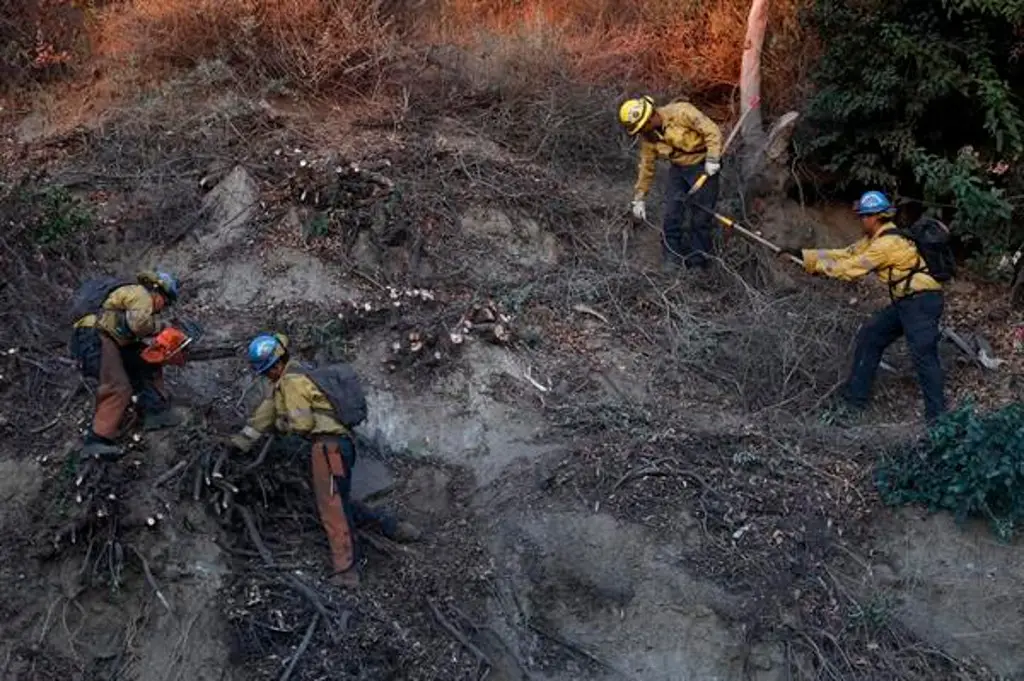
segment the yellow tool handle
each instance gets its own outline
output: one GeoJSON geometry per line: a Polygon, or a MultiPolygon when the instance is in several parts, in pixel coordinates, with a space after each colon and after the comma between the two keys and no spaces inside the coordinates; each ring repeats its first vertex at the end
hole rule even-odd
{"type": "MultiPolygon", "coordinates": [[[[757,234],[747,229],[729,217],[713,212],[712,215],[727,228],[732,229],[741,235],[767,248],[777,254],[781,253],[781,248],[757,234]]],[[[793,262],[799,265],[803,266],[804,264],[802,260],[788,253],[787,257],[793,262]]]]}
{"type": "Polygon", "coordinates": [[[705,185],[709,178],[710,177],[706,173],[702,173],[690,188],[687,193],[688,196],[691,196],[701,189],[705,185]]]}

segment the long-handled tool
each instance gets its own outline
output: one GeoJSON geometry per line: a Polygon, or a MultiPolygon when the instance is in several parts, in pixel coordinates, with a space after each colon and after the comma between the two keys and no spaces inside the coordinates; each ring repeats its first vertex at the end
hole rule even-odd
{"type": "MultiPolygon", "coordinates": [[[[723,158],[731,146],[747,118],[752,111],[760,106],[760,99],[755,97],[751,102],[749,107],[744,111],[726,139],[722,147],[721,156],[723,158]]],[[[710,177],[706,172],[702,172],[691,186],[686,195],[687,199],[691,197],[705,185],[710,177]]],[[[622,252],[624,262],[628,248],[629,230],[628,225],[622,232],[622,252]]]]}
{"type": "MultiPolygon", "coordinates": [[[[752,111],[760,106],[760,100],[758,96],[752,99],[749,107],[743,113],[724,142],[721,153],[723,159],[735,138],[738,134],[747,118],[752,111]]],[[[710,177],[705,171],[697,179],[687,192],[687,196],[691,196],[701,189],[706,183],[710,177]]]]}
{"type": "MultiPolygon", "coordinates": [[[[778,246],[751,230],[745,227],[737,221],[705,207],[697,205],[696,207],[709,213],[727,229],[731,229],[742,236],[759,244],[767,248],[777,255],[782,254],[782,249],[778,246]]],[[[803,260],[791,254],[786,254],[787,258],[796,264],[803,266],[803,260]]]]}
{"type": "MultiPolygon", "coordinates": [[[[946,326],[940,326],[940,335],[951,342],[965,354],[985,369],[994,370],[1004,362],[991,356],[991,347],[981,339],[976,339],[973,345],[957,332],[946,326]]],[[[731,229],[748,239],[765,247],[777,255],[782,253],[782,249],[770,241],[733,219],[718,213],[706,207],[697,205],[696,207],[710,214],[727,229],[731,229]]],[[[803,267],[803,260],[791,254],[786,254],[787,259],[803,267]]]]}

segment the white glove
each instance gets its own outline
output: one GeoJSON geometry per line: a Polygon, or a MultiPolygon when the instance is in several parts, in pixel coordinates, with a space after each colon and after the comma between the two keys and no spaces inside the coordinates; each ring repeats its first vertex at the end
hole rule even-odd
{"type": "Polygon", "coordinates": [[[646,207],[644,199],[634,199],[631,203],[631,208],[633,216],[637,219],[642,221],[646,221],[646,207]]]}
{"type": "Polygon", "coordinates": [[[718,173],[721,168],[721,164],[719,160],[714,160],[707,158],[705,164],[705,172],[707,176],[712,177],[718,173]]]}

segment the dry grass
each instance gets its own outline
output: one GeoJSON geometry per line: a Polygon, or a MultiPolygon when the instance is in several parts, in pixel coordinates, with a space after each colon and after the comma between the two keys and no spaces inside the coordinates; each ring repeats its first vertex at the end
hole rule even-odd
{"type": "MultiPolygon", "coordinates": [[[[98,46],[117,45],[115,52],[145,68],[190,67],[209,59],[222,59],[261,85],[278,81],[310,93],[361,92],[387,78],[388,70],[408,48],[448,45],[474,49],[508,64],[542,59],[565,68],[576,79],[589,84],[670,92],[724,102],[733,93],[738,77],[749,4],[748,0],[672,0],[667,2],[611,0],[440,0],[430,3],[402,0],[359,2],[353,0],[138,0],[129,4],[115,4],[101,13],[93,26],[93,48],[108,55],[112,51],[98,46]]],[[[811,0],[782,0],[773,4],[764,59],[765,100],[769,106],[790,106],[797,100],[818,46],[798,19],[801,9],[811,0]]]]}
{"type": "Polygon", "coordinates": [[[32,81],[44,81],[67,73],[70,65],[74,62],[85,14],[79,4],[70,0],[0,0],[0,91],[32,81]]]}
{"type": "MultiPolygon", "coordinates": [[[[715,98],[730,93],[737,84],[749,6],[748,0],[675,0],[667,2],[643,2],[612,0],[443,0],[440,15],[438,40],[466,45],[485,31],[505,36],[546,35],[550,46],[557,46],[545,56],[564,56],[577,76],[591,83],[641,86],[715,98]]],[[[764,65],[765,96],[770,105],[789,106],[798,93],[795,86],[806,80],[807,66],[817,52],[816,43],[799,21],[799,13],[809,0],[782,0],[772,5],[764,65]]]]}
{"type": "Polygon", "coordinates": [[[139,0],[129,6],[115,7],[97,22],[98,42],[119,44],[124,52],[145,67],[191,67],[213,59],[224,60],[252,82],[268,84],[278,81],[312,93],[335,90],[359,91],[374,82],[399,51],[399,28],[395,18],[401,11],[401,2],[386,7],[380,2],[360,2],[351,0],[139,0]]]}

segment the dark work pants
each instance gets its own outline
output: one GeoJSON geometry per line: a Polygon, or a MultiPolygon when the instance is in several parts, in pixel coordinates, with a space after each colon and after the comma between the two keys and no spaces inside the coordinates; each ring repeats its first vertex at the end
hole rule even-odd
{"type": "Polygon", "coordinates": [[[712,176],[692,197],[687,197],[687,192],[704,172],[704,162],[686,166],[670,165],[666,195],[666,203],[663,224],[663,251],[666,259],[685,262],[688,267],[705,267],[713,250],[712,233],[713,218],[707,210],[701,210],[697,205],[713,211],[716,205],[719,191],[719,175],[712,176]]]}
{"type": "Polygon", "coordinates": [[[897,301],[877,313],[861,330],[858,335],[852,371],[845,389],[845,397],[853,406],[864,407],[869,402],[872,385],[885,348],[901,336],[905,335],[924,399],[926,418],[931,422],[945,411],[944,380],[938,354],[939,324],[944,305],[943,294],[938,292],[928,292],[914,295],[897,301]]]}

